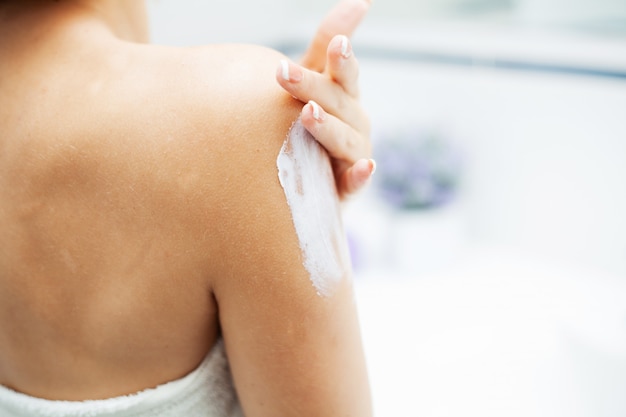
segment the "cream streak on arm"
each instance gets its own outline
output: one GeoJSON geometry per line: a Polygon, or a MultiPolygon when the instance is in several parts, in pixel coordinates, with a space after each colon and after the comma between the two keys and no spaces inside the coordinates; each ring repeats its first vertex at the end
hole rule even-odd
{"type": "Polygon", "coordinates": [[[338,197],[329,157],[327,153],[302,125],[299,118],[292,127],[282,147],[277,159],[278,176],[289,206],[302,253],[305,267],[318,294],[325,297],[331,296],[343,277],[350,274],[349,257],[341,217],[338,197]]]}

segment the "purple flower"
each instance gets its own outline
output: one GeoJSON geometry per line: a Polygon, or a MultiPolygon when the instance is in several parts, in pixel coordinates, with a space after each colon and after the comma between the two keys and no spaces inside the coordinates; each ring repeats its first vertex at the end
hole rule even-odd
{"type": "Polygon", "coordinates": [[[395,208],[404,209],[425,209],[440,206],[448,202],[453,198],[459,182],[461,167],[461,158],[459,153],[451,143],[435,132],[414,132],[383,136],[377,139],[374,154],[378,166],[375,184],[383,199],[395,208]]]}

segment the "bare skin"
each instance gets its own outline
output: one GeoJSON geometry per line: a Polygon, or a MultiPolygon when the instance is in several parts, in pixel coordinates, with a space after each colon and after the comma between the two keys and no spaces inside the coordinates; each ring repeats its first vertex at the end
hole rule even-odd
{"type": "Polygon", "coordinates": [[[36,12],[24,1],[0,10],[0,231],[0,384],[29,395],[54,400],[103,399],[135,392],[182,377],[197,367],[222,333],[237,390],[246,416],[371,416],[368,387],[351,285],[347,278],[332,297],[319,298],[302,265],[298,243],[282,189],[277,180],[275,161],[286,133],[303,108],[274,82],[275,66],[282,57],[274,51],[252,46],[213,46],[186,50],[145,45],[145,13],[140,2],[121,0],[98,0],[94,8],[90,2],[39,2],[36,12]]]}

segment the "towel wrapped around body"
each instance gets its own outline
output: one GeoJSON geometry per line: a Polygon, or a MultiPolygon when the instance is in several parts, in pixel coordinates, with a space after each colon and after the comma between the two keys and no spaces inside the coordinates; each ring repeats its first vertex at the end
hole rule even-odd
{"type": "Polygon", "coordinates": [[[199,367],[183,378],[134,394],[102,400],[74,401],[54,401],[37,398],[21,394],[0,385],[0,416],[5,417],[152,417],[242,417],[222,342],[218,341],[199,367]]]}

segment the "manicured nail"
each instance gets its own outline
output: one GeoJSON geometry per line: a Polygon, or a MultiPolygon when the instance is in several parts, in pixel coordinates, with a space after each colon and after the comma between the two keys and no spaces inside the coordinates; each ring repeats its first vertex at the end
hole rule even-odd
{"type": "Polygon", "coordinates": [[[311,100],[309,102],[312,108],[312,115],[314,119],[318,121],[318,122],[323,120],[324,118],[324,114],[321,108],[315,101],[311,100]]]}
{"type": "Polygon", "coordinates": [[[376,171],[376,167],[377,167],[376,163],[374,159],[369,159],[370,164],[371,168],[370,176],[373,176],[376,171]]]}
{"type": "Polygon", "coordinates": [[[281,71],[282,77],[285,81],[289,81],[290,80],[289,73],[289,66],[287,61],[283,59],[280,60],[281,67],[281,71]]]}
{"type": "Polygon", "coordinates": [[[347,59],[351,56],[352,52],[350,46],[347,36],[343,35],[341,35],[341,54],[343,58],[347,59]]]}
{"type": "Polygon", "coordinates": [[[298,82],[302,80],[303,75],[301,69],[295,65],[291,65],[287,60],[281,58],[280,63],[280,68],[281,76],[285,81],[294,82],[298,82]]]}

